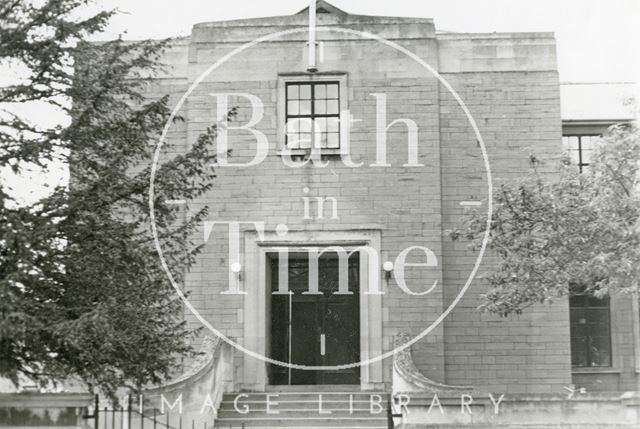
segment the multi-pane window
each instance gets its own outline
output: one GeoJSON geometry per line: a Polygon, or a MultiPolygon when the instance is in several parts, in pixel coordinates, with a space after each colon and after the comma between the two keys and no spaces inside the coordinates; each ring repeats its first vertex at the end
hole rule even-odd
{"type": "Polygon", "coordinates": [[[578,166],[581,172],[585,170],[590,164],[592,154],[596,140],[600,138],[600,135],[573,135],[569,136],[563,136],[563,146],[565,151],[568,151],[572,161],[578,166]]]}
{"type": "Polygon", "coordinates": [[[575,295],[570,297],[570,323],[572,367],[606,367],[611,366],[611,347],[610,306],[608,298],[598,298],[587,295],[575,295]]]}
{"type": "Polygon", "coordinates": [[[339,82],[288,82],[286,86],[286,146],[290,149],[309,149],[314,146],[313,141],[320,148],[336,149],[340,147],[340,130],[339,126],[340,108],[340,87],[339,82]]]}

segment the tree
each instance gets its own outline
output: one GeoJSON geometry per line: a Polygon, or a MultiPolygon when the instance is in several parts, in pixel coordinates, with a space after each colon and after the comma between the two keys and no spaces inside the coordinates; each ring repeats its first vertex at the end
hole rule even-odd
{"type": "MultiPolygon", "coordinates": [[[[86,19],[78,18],[89,0],[47,0],[41,6],[18,0],[0,5],[0,57],[3,63],[20,69],[23,81],[0,88],[0,101],[5,108],[0,116],[0,166],[19,170],[27,163],[45,166],[52,161],[64,162],[72,171],[71,186],[56,188],[51,194],[30,206],[18,206],[4,187],[0,191],[0,375],[17,382],[21,373],[43,384],[74,377],[111,395],[121,386],[140,387],[148,383],[158,383],[170,376],[184,355],[192,352],[189,340],[196,332],[188,327],[182,317],[182,306],[159,263],[149,227],[148,194],[153,145],[169,116],[168,98],[145,100],[145,88],[161,65],[158,61],[167,41],[126,43],[119,39],[99,44],[84,42],[88,37],[103,30],[113,12],[101,12],[86,19]],[[43,129],[39,124],[15,113],[16,105],[31,102],[46,103],[72,117],[69,125],[43,129]]],[[[215,155],[209,151],[217,132],[213,125],[185,153],[174,155],[168,145],[155,185],[156,222],[168,267],[179,283],[201,249],[191,241],[192,232],[207,212],[207,207],[191,215],[183,208],[167,204],[168,200],[197,198],[213,186],[215,155]]]]}
{"type": "MultiPolygon", "coordinates": [[[[640,132],[635,124],[612,126],[595,149],[589,169],[582,174],[568,159],[564,159],[558,175],[553,179],[539,175],[535,169],[523,179],[499,186],[494,195],[495,208],[492,219],[488,245],[499,257],[499,263],[487,273],[489,290],[483,297],[482,310],[506,316],[511,313],[520,313],[527,307],[539,302],[548,302],[558,297],[582,293],[602,297],[612,293],[634,293],[638,291],[640,280],[640,132]]],[[[462,227],[449,233],[453,239],[470,239],[472,249],[478,247],[485,232],[486,216],[478,212],[471,212],[462,227]]]]}

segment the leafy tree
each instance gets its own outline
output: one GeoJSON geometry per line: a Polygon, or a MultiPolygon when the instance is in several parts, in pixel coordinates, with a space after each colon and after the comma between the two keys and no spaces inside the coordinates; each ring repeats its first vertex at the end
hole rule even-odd
{"type": "MultiPolygon", "coordinates": [[[[506,316],[511,313],[520,313],[528,306],[572,294],[585,293],[600,297],[613,293],[632,293],[638,291],[640,279],[640,132],[635,124],[615,126],[609,129],[595,149],[590,167],[582,174],[568,159],[564,160],[556,178],[543,177],[535,170],[520,180],[500,185],[494,195],[495,208],[491,222],[489,246],[499,257],[499,262],[487,275],[489,287],[480,309],[506,316]]],[[[485,231],[486,215],[476,211],[469,214],[464,225],[450,234],[453,239],[470,239],[472,249],[479,246],[485,231]]]]}
{"type": "MultiPolygon", "coordinates": [[[[23,81],[0,88],[0,166],[18,171],[28,163],[44,166],[53,161],[64,162],[72,170],[72,182],[30,206],[18,205],[4,187],[0,189],[0,375],[16,382],[22,374],[43,384],[75,377],[112,395],[119,386],[138,387],[168,378],[183,356],[191,352],[189,339],[196,333],[183,322],[182,307],[159,263],[149,227],[148,200],[151,161],[154,144],[169,116],[168,97],[148,101],[144,95],[167,41],[126,43],[119,39],[99,44],[84,42],[87,38],[103,30],[113,12],[101,12],[86,19],[80,18],[88,0],[47,0],[36,6],[31,1],[17,0],[0,4],[0,60],[19,70],[23,81]],[[18,115],[16,107],[33,101],[53,106],[72,118],[69,125],[43,129],[33,118],[18,115]]],[[[158,170],[155,190],[156,221],[167,265],[179,283],[201,249],[189,240],[197,224],[208,213],[206,208],[189,215],[186,209],[165,203],[169,200],[197,198],[213,186],[215,155],[209,151],[217,133],[214,125],[201,135],[189,150],[177,156],[169,145],[158,170]]]]}

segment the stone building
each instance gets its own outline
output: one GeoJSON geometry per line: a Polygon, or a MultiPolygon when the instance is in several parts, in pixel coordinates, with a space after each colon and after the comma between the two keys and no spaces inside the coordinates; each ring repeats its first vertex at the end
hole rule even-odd
{"type": "Polygon", "coordinates": [[[196,327],[204,322],[228,341],[205,341],[206,356],[166,391],[172,404],[181,390],[189,390],[193,410],[200,410],[207,392],[212,392],[220,426],[387,427],[387,417],[373,412],[372,400],[385,402],[390,393],[410,396],[411,403],[395,404],[396,422],[423,428],[426,423],[562,423],[632,426],[640,421],[637,398],[620,392],[639,390],[640,338],[637,302],[561,300],[532,307],[521,315],[501,318],[476,311],[486,286],[480,277],[497,259],[449,238],[446,232],[458,226],[467,210],[489,210],[489,183],[495,187],[526,174],[532,155],[543,162],[539,168],[551,175],[563,151],[570,150],[582,168],[587,168],[590,139],[628,114],[604,115],[585,111],[574,86],[563,86],[563,112],[554,36],[550,33],[453,33],[437,31],[432,19],[352,15],[322,1],[317,1],[315,43],[308,8],[294,15],[196,24],[189,37],[174,40],[163,57],[168,69],[149,87],[149,97],[170,94],[177,113],[186,120],[172,125],[166,138],[179,152],[235,106],[238,115],[219,129],[216,187],[200,200],[186,202],[190,211],[206,205],[211,209],[197,243],[206,245],[183,286],[197,315],[186,309],[185,316],[196,327]],[[504,394],[502,415],[494,416],[495,399],[504,394]],[[434,395],[440,395],[442,412],[432,412],[434,395]],[[281,408],[282,414],[269,413],[270,400],[281,408]],[[365,407],[349,413],[343,401],[365,407]],[[248,414],[237,411],[239,404],[255,406],[248,414]],[[589,394],[606,391],[605,399],[589,394]]]}
{"type": "MultiPolygon", "coordinates": [[[[390,44],[395,44],[426,62],[462,99],[484,140],[494,184],[522,175],[529,167],[530,154],[548,160],[549,169],[561,154],[560,94],[553,34],[543,33],[467,34],[437,33],[432,19],[353,16],[321,1],[317,15],[317,71],[308,72],[308,10],[291,16],[196,24],[190,37],[178,40],[166,57],[173,67],[157,84],[153,91],[181,96],[200,78],[178,111],[187,121],[170,129],[170,142],[187,145],[230,106],[238,106],[238,116],[228,125],[229,166],[219,165],[215,189],[200,201],[189,201],[190,207],[211,206],[210,221],[264,222],[264,237],[259,237],[254,224],[241,224],[237,249],[228,250],[231,239],[226,225],[203,225],[207,246],[184,287],[191,291],[190,302],[211,325],[257,355],[307,365],[339,365],[374,358],[391,350],[395,334],[406,333],[415,338],[450,306],[469,277],[478,256],[463,243],[453,243],[444,232],[457,226],[468,207],[487,209],[488,180],[481,148],[471,123],[447,86],[415,59],[390,44]],[[350,258],[350,279],[365,293],[377,281],[383,294],[344,295],[342,301],[311,300],[297,289],[291,298],[268,293],[277,289],[278,250],[282,246],[290,247],[289,276],[292,289],[309,287],[295,283],[292,276],[308,271],[308,251],[319,246],[368,247],[379,257],[374,267],[367,249],[350,258]],[[304,317],[333,304],[345,333],[325,320],[317,321],[330,333],[304,317]],[[398,286],[397,268],[387,276],[382,262],[394,262],[407,248],[403,282],[413,295],[398,286]],[[274,33],[296,29],[242,50],[207,74],[207,69],[235,49],[274,33]],[[267,141],[268,151],[261,157],[257,135],[267,141]],[[349,109],[353,122],[339,121],[339,112],[349,109]],[[314,134],[306,118],[321,123],[314,134]],[[319,149],[311,152],[311,136],[318,139],[319,149]],[[319,355],[322,334],[326,343],[326,355],[319,355]],[[347,124],[351,130],[347,149],[344,134],[347,124]],[[384,41],[364,37],[362,33],[374,33],[384,41]],[[287,235],[277,234],[278,225],[286,226],[287,235]],[[413,137],[418,141],[415,155],[410,148],[413,137]],[[295,130],[286,130],[286,122],[294,122],[295,130]],[[253,131],[238,129],[250,123],[253,131]],[[258,98],[261,108],[250,104],[258,98]],[[237,288],[247,294],[230,293],[237,288]]],[[[428,378],[449,384],[478,386],[505,393],[553,393],[571,383],[568,303],[537,307],[519,317],[503,319],[475,312],[484,285],[477,277],[449,315],[412,348],[415,364],[428,378]]],[[[275,368],[248,354],[238,353],[234,382],[239,389],[263,390],[271,384],[344,384],[346,380],[367,390],[391,387],[390,358],[330,375],[275,368]]],[[[331,274],[334,264],[319,267],[320,277],[331,274]]],[[[486,255],[479,270],[491,261],[491,255],[486,255]]]]}

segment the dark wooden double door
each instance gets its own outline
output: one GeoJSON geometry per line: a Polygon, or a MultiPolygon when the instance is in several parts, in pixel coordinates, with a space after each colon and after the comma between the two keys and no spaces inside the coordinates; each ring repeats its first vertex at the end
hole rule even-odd
{"type": "MultiPolygon", "coordinates": [[[[288,278],[289,290],[293,293],[288,295],[270,294],[269,335],[270,357],[275,360],[305,366],[337,366],[360,362],[359,265],[359,255],[355,253],[349,257],[347,275],[350,294],[336,294],[339,290],[339,259],[336,254],[327,254],[320,258],[318,268],[318,294],[303,294],[309,290],[309,258],[307,254],[296,254],[288,258],[288,278]]],[[[296,369],[269,363],[269,381],[271,385],[355,384],[360,383],[360,367],[356,366],[351,368],[318,370],[296,369]]],[[[279,261],[277,256],[270,259],[269,274],[271,278],[271,292],[277,292],[278,286],[279,261]]]]}

